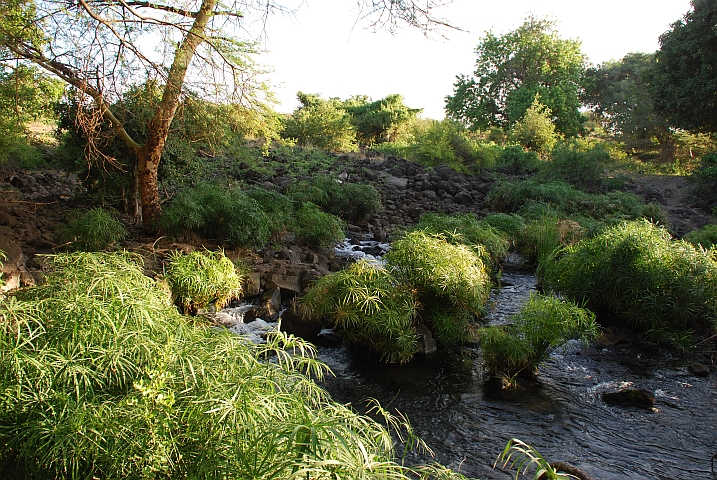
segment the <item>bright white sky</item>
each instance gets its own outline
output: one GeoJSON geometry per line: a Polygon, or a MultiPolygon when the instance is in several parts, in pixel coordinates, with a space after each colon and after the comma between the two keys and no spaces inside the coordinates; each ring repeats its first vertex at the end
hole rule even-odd
{"type": "Polygon", "coordinates": [[[355,0],[307,0],[293,17],[272,16],[266,23],[266,54],[260,57],[260,62],[274,71],[269,78],[280,104],[276,106],[277,111],[289,113],[297,106],[296,93],[300,91],[345,99],[353,95],[367,95],[376,100],[394,93],[403,95],[405,104],[413,108],[423,108],[423,118],[444,119],[444,97],[452,93],[456,74],[471,74],[475,60],[474,49],[485,32],[490,30],[499,35],[518,28],[529,14],[556,20],[562,37],[581,40],[582,50],[593,64],[620,58],[630,52],[653,52],[659,48],[658,37],[690,9],[689,0],[602,0],[598,2],[574,0],[457,0],[440,10],[439,16],[466,32],[445,30],[446,39],[427,39],[418,31],[403,27],[395,36],[383,31],[374,34],[366,20],[357,22],[358,11],[355,0]]]}

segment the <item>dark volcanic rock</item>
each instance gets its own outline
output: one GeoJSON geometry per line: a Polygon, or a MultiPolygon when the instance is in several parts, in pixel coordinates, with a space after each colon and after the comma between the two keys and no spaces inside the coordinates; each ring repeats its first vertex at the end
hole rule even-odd
{"type": "Polygon", "coordinates": [[[602,398],[606,404],[620,406],[632,406],[640,408],[649,409],[653,407],[655,400],[654,393],[641,389],[624,389],[616,392],[609,392],[603,393],[602,398]]]}

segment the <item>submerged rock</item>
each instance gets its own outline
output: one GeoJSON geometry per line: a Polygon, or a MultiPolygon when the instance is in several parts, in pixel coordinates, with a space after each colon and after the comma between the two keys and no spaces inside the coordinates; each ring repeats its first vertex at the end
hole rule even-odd
{"type": "Polygon", "coordinates": [[[698,363],[694,363],[687,367],[689,372],[694,375],[698,377],[706,377],[710,375],[711,371],[709,367],[703,364],[698,363]]]}
{"type": "Polygon", "coordinates": [[[651,409],[655,402],[654,393],[643,389],[625,389],[615,392],[607,392],[602,394],[602,399],[606,404],[620,406],[632,406],[647,409],[651,409]]]}

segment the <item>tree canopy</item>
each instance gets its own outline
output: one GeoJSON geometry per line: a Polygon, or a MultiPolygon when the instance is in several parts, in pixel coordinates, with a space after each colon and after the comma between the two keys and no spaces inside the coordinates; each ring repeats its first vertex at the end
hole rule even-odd
{"type": "Polygon", "coordinates": [[[471,129],[479,129],[497,126],[507,129],[524,116],[538,93],[542,103],[550,109],[557,131],[568,136],[576,135],[582,131],[582,120],[579,112],[580,102],[579,97],[582,87],[586,60],[580,49],[580,41],[561,39],[555,28],[555,22],[529,17],[520,27],[513,31],[500,36],[487,32],[475,50],[477,55],[476,68],[472,75],[459,75],[454,86],[454,94],[446,97],[446,111],[448,116],[463,123],[471,129]]]}
{"type": "MultiPolygon", "coordinates": [[[[74,87],[82,107],[76,111],[87,115],[79,121],[87,131],[87,138],[92,140],[94,131],[107,124],[124,142],[137,160],[135,175],[141,202],[142,218],[146,229],[153,231],[161,212],[157,177],[160,162],[173,119],[185,95],[191,93],[199,97],[255,104],[262,99],[254,60],[254,43],[243,34],[243,27],[253,21],[266,19],[270,14],[289,10],[282,3],[271,0],[239,0],[224,2],[217,0],[187,0],[183,2],[122,1],[106,0],[67,2],[63,0],[3,0],[3,16],[0,20],[0,60],[20,59],[34,63],[74,87]],[[156,80],[162,85],[161,98],[147,124],[146,135],[141,137],[131,135],[113,110],[112,105],[131,85],[156,80]],[[160,40],[160,47],[156,53],[146,46],[156,44],[160,40]]],[[[357,0],[363,14],[376,27],[394,28],[402,23],[427,31],[446,23],[434,16],[433,9],[444,3],[437,0],[357,0]]]]}
{"type": "Polygon", "coordinates": [[[681,19],[672,24],[672,28],[660,36],[660,48],[656,55],[656,61],[652,70],[650,88],[654,98],[656,111],[667,118],[671,126],[691,130],[710,132],[717,132],[717,3],[713,0],[692,0],[692,9],[681,19]]]}

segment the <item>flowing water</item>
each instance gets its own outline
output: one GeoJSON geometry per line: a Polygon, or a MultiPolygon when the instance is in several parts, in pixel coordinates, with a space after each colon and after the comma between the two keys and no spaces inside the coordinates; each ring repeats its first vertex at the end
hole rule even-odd
{"type": "MultiPolygon", "coordinates": [[[[408,416],[417,433],[435,452],[435,458],[410,454],[407,460],[411,462],[436,460],[472,477],[487,479],[509,479],[514,473],[492,468],[496,458],[510,438],[516,437],[535,447],[548,461],[564,461],[579,467],[597,480],[638,479],[712,479],[711,459],[717,452],[717,375],[697,379],[686,371],[685,362],[664,351],[627,345],[585,347],[572,341],[566,348],[553,354],[534,381],[520,383],[516,389],[503,390],[485,382],[478,349],[454,349],[443,351],[432,357],[418,358],[407,365],[387,365],[368,360],[342,347],[320,349],[320,358],[330,366],[336,376],[324,384],[336,401],[353,404],[360,411],[366,398],[376,398],[385,407],[398,410],[408,416]],[[624,386],[633,386],[655,392],[655,408],[651,410],[606,405],[601,398],[602,392],[615,391],[624,386]]],[[[520,306],[534,288],[536,278],[530,273],[508,273],[502,279],[505,287],[492,293],[491,323],[504,323],[520,306]]]]}

